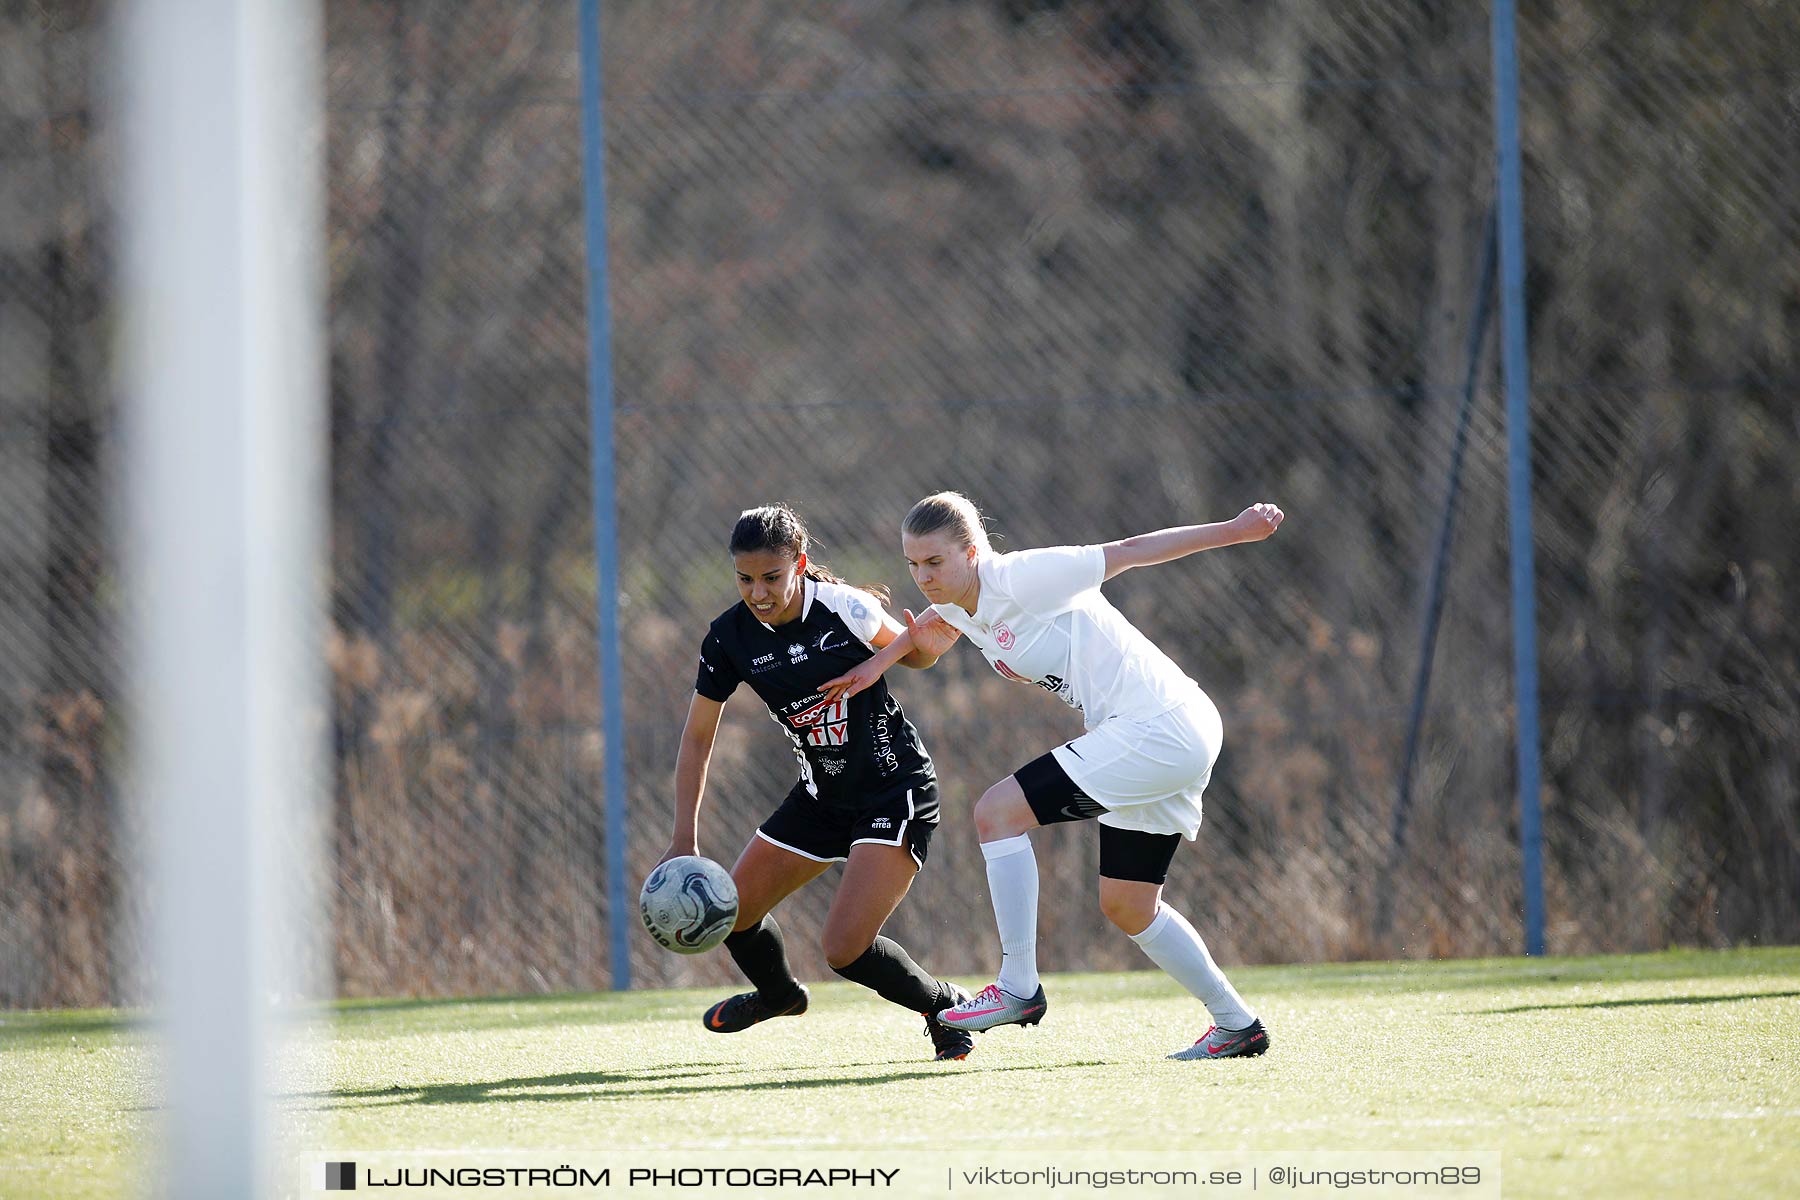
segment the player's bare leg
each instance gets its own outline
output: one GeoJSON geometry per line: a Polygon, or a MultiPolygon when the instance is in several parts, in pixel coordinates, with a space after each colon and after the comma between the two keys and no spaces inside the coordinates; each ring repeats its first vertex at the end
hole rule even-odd
{"type": "Polygon", "coordinates": [[[759,837],[752,837],[734,866],[731,873],[739,894],[739,916],[724,946],[757,990],[732,996],[709,1009],[702,1020],[708,1030],[723,1033],[740,1032],[772,1017],[804,1014],[809,996],[790,971],[779,927],[768,913],[789,895],[824,872],[831,864],[796,854],[759,837]]]}
{"type": "Polygon", "coordinates": [[[739,914],[734,933],[754,927],[785,898],[825,872],[833,864],[819,861],[780,847],[759,836],[752,836],[730,871],[739,895],[739,914]]]}

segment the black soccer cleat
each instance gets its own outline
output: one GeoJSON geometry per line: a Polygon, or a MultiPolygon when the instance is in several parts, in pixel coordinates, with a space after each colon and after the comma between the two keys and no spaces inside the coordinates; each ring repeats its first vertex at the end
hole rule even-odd
{"type": "Polygon", "coordinates": [[[770,1003],[757,991],[737,994],[713,1006],[705,1013],[703,1023],[709,1031],[720,1033],[738,1033],[762,1022],[777,1017],[802,1015],[807,1009],[810,998],[805,988],[797,985],[797,995],[781,1003],[770,1003]]]}
{"type": "Polygon", "coordinates": [[[958,985],[946,982],[947,995],[941,998],[941,1004],[937,1011],[925,1014],[925,1032],[931,1037],[935,1050],[934,1061],[949,1061],[965,1059],[974,1048],[974,1038],[969,1032],[945,1024],[938,1019],[938,1013],[968,1000],[970,994],[958,985]]]}

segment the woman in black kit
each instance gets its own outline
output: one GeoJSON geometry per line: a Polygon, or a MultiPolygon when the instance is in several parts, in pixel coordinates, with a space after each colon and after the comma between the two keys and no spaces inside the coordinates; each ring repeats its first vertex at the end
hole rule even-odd
{"type": "MultiPolygon", "coordinates": [[[[793,743],[801,779],[750,840],[731,871],[739,894],[740,914],[724,946],[756,990],[732,996],[707,1010],[703,1023],[713,1032],[736,1033],[770,1018],[805,1013],[809,995],[791,971],[771,909],[836,862],[846,862],[843,880],[830,906],[821,946],[833,971],[924,1017],[938,1060],[963,1059],[973,1047],[972,1034],[941,1024],[936,1014],[968,998],[965,991],[924,972],[899,944],[878,934],[922,866],[939,817],[935,770],[913,727],[883,682],[837,704],[826,701],[819,688],[904,632],[873,595],[845,584],[807,556],[808,533],[796,514],[783,504],[741,513],[729,540],[741,602],[714,620],[702,645],[696,686],[683,732],[675,772],[674,832],[665,858],[697,853],[697,821],[723,704],[741,682],[749,685],[793,743]]],[[[911,668],[929,667],[936,659],[917,650],[898,661],[911,668]]]]}

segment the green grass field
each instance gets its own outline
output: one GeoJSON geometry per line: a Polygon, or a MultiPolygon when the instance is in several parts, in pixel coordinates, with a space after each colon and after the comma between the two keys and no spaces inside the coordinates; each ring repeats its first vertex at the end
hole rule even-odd
{"type": "MultiPolygon", "coordinates": [[[[534,1163],[559,1164],[555,1153],[669,1146],[742,1150],[1177,1150],[1190,1151],[1499,1150],[1506,1196],[1800,1195],[1800,948],[1603,958],[1241,968],[1233,976],[1272,1030],[1269,1057],[1207,1064],[1164,1060],[1206,1026],[1198,1007],[1158,972],[1050,978],[1051,1011],[1041,1029],[989,1032],[966,1063],[931,1063],[920,1022],[843,983],[814,985],[812,1011],[731,1037],[705,1033],[697,1017],[714,993],[654,992],[489,1000],[347,1003],[336,1008],[310,1051],[296,1056],[284,1104],[324,1152],[535,1151],[534,1163]]],[[[157,1104],[143,1029],[115,1013],[0,1013],[0,1196],[81,1197],[118,1195],[134,1177],[157,1104]]]]}

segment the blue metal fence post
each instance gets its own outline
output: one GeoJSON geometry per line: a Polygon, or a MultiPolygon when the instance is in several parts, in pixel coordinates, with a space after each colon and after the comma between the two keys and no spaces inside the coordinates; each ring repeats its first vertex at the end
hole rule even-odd
{"type": "Polygon", "coordinates": [[[598,627],[603,715],[607,893],[610,916],[610,974],[614,989],[630,988],[629,933],[631,926],[625,875],[626,789],[620,636],[617,513],[605,189],[601,59],[600,0],[579,0],[584,192],[589,353],[591,491],[596,548],[598,627]]]}
{"type": "Polygon", "coordinates": [[[1495,94],[1494,113],[1497,160],[1497,209],[1501,275],[1502,357],[1507,405],[1509,506],[1515,679],[1516,741],[1526,952],[1531,956],[1544,954],[1544,931],[1536,631],[1531,493],[1528,354],[1524,301],[1524,253],[1515,0],[1493,0],[1491,35],[1495,94]]]}

